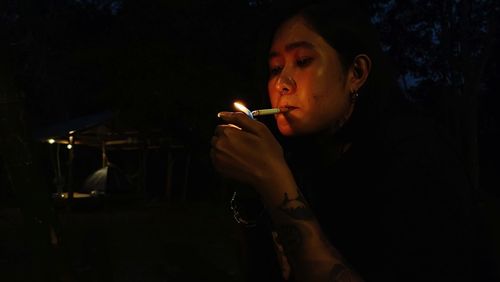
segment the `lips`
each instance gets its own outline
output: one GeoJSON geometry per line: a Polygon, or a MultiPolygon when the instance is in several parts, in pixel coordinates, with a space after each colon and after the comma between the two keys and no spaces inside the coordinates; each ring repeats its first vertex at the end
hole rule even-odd
{"type": "Polygon", "coordinates": [[[293,110],[298,108],[299,107],[288,105],[283,105],[279,107],[281,108],[285,108],[289,111],[293,110]]]}

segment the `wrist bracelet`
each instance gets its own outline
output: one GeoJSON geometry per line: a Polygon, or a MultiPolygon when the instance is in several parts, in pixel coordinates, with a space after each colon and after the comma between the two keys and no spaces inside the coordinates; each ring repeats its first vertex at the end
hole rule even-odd
{"type": "MultiPolygon", "coordinates": [[[[246,219],[241,216],[240,209],[236,201],[237,192],[236,191],[234,191],[232,197],[230,201],[230,208],[233,212],[233,216],[236,222],[248,228],[251,228],[256,227],[257,223],[257,219],[251,220],[246,219]]],[[[263,214],[264,210],[264,208],[263,207],[260,213],[257,217],[257,218],[263,214]]]]}

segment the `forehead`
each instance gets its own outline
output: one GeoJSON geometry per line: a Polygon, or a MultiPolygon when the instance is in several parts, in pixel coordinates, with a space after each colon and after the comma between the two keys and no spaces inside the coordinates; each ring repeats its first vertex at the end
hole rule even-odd
{"type": "Polygon", "coordinates": [[[305,20],[301,16],[297,16],[289,19],[282,23],[275,33],[271,49],[274,51],[279,51],[289,44],[296,42],[307,42],[311,43],[314,47],[326,47],[327,44],[321,36],[309,26],[305,20]]]}

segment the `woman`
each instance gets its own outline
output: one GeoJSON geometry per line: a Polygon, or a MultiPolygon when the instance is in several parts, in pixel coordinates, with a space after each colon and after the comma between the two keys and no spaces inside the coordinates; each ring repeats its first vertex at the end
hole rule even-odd
{"type": "MultiPolygon", "coordinates": [[[[276,137],[268,126],[239,112],[220,112],[219,117],[226,123],[217,126],[212,142],[211,158],[220,175],[250,185],[258,194],[271,224],[266,226],[264,217],[259,221],[269,236],[254,246],[267,246],[265,239],[273,239],[283,279],[297,281],[455,281],[466,279],[474,267],[471,244],[471,212],[468,207],[470,181],[457,153],[442,131],[422,117],[404,100],[382,59],[378,43],[368,20],[357,7],[348,5],[317,4],[305,7],[282,20],[275,31],[269,51],[268,95],[271,106],[288,109],[274,116],[280,136],[276,137]]],[[[268,272],[257,266],[250,275],[261,281],[268,272]]],[[[253,258],[265,260],[263,253],[253,258]]]]}

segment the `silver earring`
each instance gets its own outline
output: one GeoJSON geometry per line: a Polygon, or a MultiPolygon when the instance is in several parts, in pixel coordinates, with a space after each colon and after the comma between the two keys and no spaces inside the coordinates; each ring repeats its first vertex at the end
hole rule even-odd
{"type": "Polygon", "coordinates": [[[351,94],[350,92],[351,98],[351,103],[355,103],[357,100],[359,96],[359,94],[357,90],[351,90],[351,94]]]}

